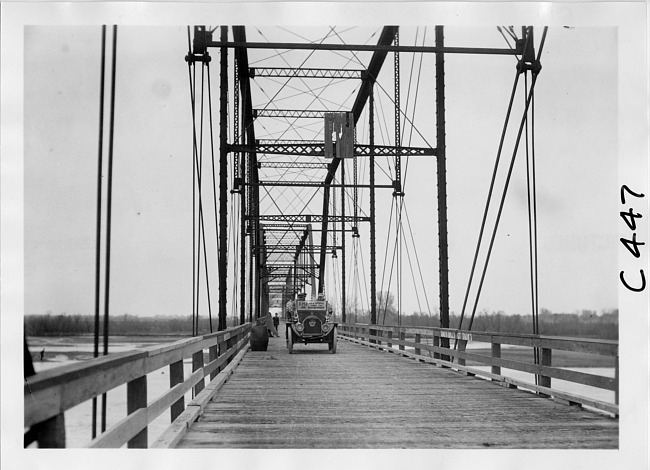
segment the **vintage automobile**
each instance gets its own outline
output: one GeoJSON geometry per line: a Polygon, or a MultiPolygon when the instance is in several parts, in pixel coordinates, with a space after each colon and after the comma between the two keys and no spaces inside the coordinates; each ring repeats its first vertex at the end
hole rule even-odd
{"type": "Polygon", "coordinates": [[[317,300],[305,300],[304,295],[299,295],[298,300],[288,302],[286,309],[286,335],[287,345],[290,355],[293,351],[293,345],[296,343],[327,343],[329,351],[336,354],[337,338],[337,323],[333,321],[332,314],[332,310],[327,301],[325,301],[321,295],[317,300]]]}

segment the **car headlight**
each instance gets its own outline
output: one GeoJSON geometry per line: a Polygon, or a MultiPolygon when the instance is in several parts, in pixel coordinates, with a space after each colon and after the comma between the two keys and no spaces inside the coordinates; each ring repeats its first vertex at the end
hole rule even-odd
{"type": "Polygon", "coordinates": [[[295,328],[298,332],[302,332],[304,327],[303,326],[301,323],[297,323],[296,325],[295,323],[295,328]]]}
{"type": "Polygon", "coordinates": [[[331,329],[331,324],[325,323],[322,326],[322,330],[325,334],[326,333],[331,329]]]}

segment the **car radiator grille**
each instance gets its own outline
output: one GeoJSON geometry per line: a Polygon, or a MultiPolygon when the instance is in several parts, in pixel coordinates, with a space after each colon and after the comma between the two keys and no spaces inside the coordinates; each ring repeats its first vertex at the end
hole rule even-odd
{"type": "Polygon", "coordinates": [[[304,328],[303,334],[308,334],[306,335],[315,334],[322,334],[322,324],[320,319],[316,317],[309,317],[305,319],[303,324],[304,328]]]}

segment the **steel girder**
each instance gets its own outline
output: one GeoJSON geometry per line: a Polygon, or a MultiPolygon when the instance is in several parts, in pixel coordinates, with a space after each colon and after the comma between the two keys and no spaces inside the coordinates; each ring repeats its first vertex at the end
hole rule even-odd
{"type": "MultiPolygon", "coordinates": [[[[356,222],[354,221],[366,222],[370,221],[370,217],[362,217],[346,216],[344,217],[336,215],[331,215],[326,218],[320,215],[259,215],[256,219],[262,222],[270,221],[271,222],[290,222],[305,223],[308,216],[311,217],[311,222],[316,223],[322,223],[325,219],[329,222],[336,222],[340,223],[343,219],[344,222],[356,222]]],[[[251,216],[247,216],[247,218],[254,218],[251,216]]]]}
{"type": "MultiPolygon", "coordinates": [[[[275,155],[310,156],[311,157],[325,157],[325,142],[309,141],[302,143],[299,141],[291,141],[288,143],[279,142],[265,144],[257,143],[254,145],[242,145],[232,144],[228,146],[230,152],[255,152],[260,154],[275,155]]],[[[415,156],[433,156],[437,155],[437,149],[424,147],[406,147],[384,146],[376,145],[374,148],[374,156],[400,156],[404,157],[415,156]]],[[[354,154],[358,157],[365,157],[370,156],[370,145],[360,144],[354,144],[354,154]]],[[[334,167],[338,168],[339,158],[334,158],[329,164],[331,171],[334,167]]],[[[335,147],[331,153],[336,157],[335,147]]]]}
{"type": "MultiPolygon", "coordinates": [[[[475,55],[511,55],[509,56],[522,55],[522,48],[519,43],[513,48],[491,48],[469,47],[457,47],[404,45],[396,46],[390,45],[392,41],[387,44],[379,44],[375,45],[361,44],[306,43],[257,42],[231,42],[209,41],[206,46],[213,47],[238,47],[250,49],[301,50],[351,51],[383,53],[393,52],[420,53],[468,54],[475,55]]],[[[389,26],[385,28],[394,28],[389,26]]]]}
{"type": "Polygon", "coordinates": [[[340,69],[327,69],[305,68],[250,68],[249,73],[251,78],[262,77],[297,78],[315,78],[338,79],[361,79],[365,72],[364,70],[340,69]]]}
{"type": "Polygon", "coordinates": [[[331,112],[327,110],[299,110],[277,109],[254,109],[253,112],[255,118],[278,118],[276,117],[285,118],[296,118],[323,119],[326,113],[331,112]]]}

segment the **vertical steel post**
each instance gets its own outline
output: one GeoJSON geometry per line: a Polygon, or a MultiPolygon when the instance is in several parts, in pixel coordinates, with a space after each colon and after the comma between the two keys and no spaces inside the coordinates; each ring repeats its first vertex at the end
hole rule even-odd
{"type": "MultiPolygon", "coordinates": [[[[240,314],[239,325],[244,324],[246,320],[245,316],[246,308],[246,265],[245,228],[246,200],[245,193],[246,189],[245,182],[245,155],[235,151],[233,169],[236,181],[234,190],[239,191],[240,209],[240,281],[239,289],[240,291],[240,314]]],[[[239,66],[239,53],[237,48],[234,53],[233,80],[234,104],[234,133],[235,143],[238,144],[242,142],[240,131],[240,107],[241,97],[247,95],[244,92],[240,93],[240,89],[244,82],[240,81],[239,66]]],[[[246,79],[244,83],[249,83],[246,79]]]]}
{"type": "MultiPolygon", "coordinates": [[[[398,149],[401,147],[401,127],[400,123],[401,119],[400,92],[400,58],[398,50],[394,51],[394,90],[395,112],[395,146],[397,150],[397,154],[395,158],[395,174],[394,191],[393,196],[402,196],[401,177],[401,157],[398,149]]],[[[396,27],[394,34],[394,45],[399,47],[399,27],[396,27]]]]}
{"type": "Polygon", "coordinates": [[[319,278],[318,293],[324,293],[325,277],[325,271],[327,239],[328,229],[329,205],[330,187],[327,183],[323,189],[323,219],[321,227],[321,246],[319,260],[319,278]]]}
{"type": "MultiPolygon", "coordinates": [[[[402,297],[401,293],[402,285],[401,220],[402,203],[404,194],[402,190],[401,171],[401,158],[400,154],[401,142],[401,127],[400,123],[401,119],[400,92],[400,58],[398,50],[394,51],[394,89],[395,111],[395,145],[397,152],[395,159],[395,176],[393,196],[401,198],[397,204],[396,219],[397,217],[396,228],[397,260],[397,309],[398,325],[401,325],[401,315],[402,297]]],[[[399,47],[399,27],[396,27],[394,35],[394,45],[399,47]]]]}
{"type": "Polygon", "coordinates": [[[369,94],[369,142],[370,148],[369,165],[370,176],[369,174],[370,197],[370,273],[371,295],[370,304],[371,302],[371,324],[377,324],[377,307],[376,303],[377,299],[376,288],[376,256],[375,195],[375,181],[374,132],[374,78],[371,78],[371,84],[369,94]]]}
{"type": "MultiPolygon", "coordinates": [[[[445,111],[444,52],[436,52],[435,57],[436,81],[436,117],[437,165],[438,226],[439,247],[440,305],[440,327],[449,328],[448,256],[447,223],[446,180],[446,158],[445,111]]],[[[439,48],[444,48],[444,34],[442,26],[435,26],[435,45],[439,48]]],[[[449,349],[449,338],[441,338],[441,346],[449,349]]],[[[442,358],[448,361],[448,356],[442,358]]]]}
{"type": "Polygon", "coordinates": [[[317,295],[315,296],[316,291],[317,287],[316,284],[315,271],[316,271],[313,240],[312,228],[310,223],[307,228],[308,237],[307,241],[310,247],[309,250],[310,261],[309,263],[310,269],[311,291],[312,299],[316,299],[317,295]]]}
{"type": "MultiPolygon", "coordinates": [[[[341,251],[342,257],[341,264],[342,280],[341,285],[342,307],[342,322],[346,322],[346,267],[345,258],[346,258],[345,213],[345,152],[341,152],[341,155],[337,155],[341,160],[341,236],[341,251]]],[[[339,150],[343,148],[343,145],[338,145],[339,150]]]]}
{"type": "MultiPolygon", "coordinates": [[[[227,143],[228,79],[228,47],[220,47],[220,54],[220,171],[219,224],[220,233],[219,260],[219,314],[218,331],[226,330],[227,306],[226,300],[227,292],[227,197],[227,160],[228,156],[227,143]]],[[[228,39],[228,30],[227,26],[221,26],[221,41],[225,43],[228,39]]]]}
{"type": "MultiPolygon", "coordinates": [[[[249,301],[249,322],[254,318],[254,275],[256,263],[255,242],[255,225],[251,217],[255,216],[256,212],[256,208],[253,204],[253,195],[254,189],[252,185],[246,187],[248,191],[247,198],[247,210],[249,218],[248,223],[249,251],[249,271],[248,275],[249,301]]],[[[247,182],[252,183],[253,181],[252,162],[254,154],[250,153],[247,156],[247,182]]],[[[249,144],[249,137],[247,132],[246,139],[246,143],[249,144]]]]}
{"type": "MultiPolygon", "coordinates": [[[[246,195],[245,197],[246,185],[241,183],[240,188],[240,269],[240,324],[244,324],[246,320],[245,312],[246,314],[246,225],[245,221],[246,215],[246,195]]],[[[242,183],[246,183],[245,174],[245,159],[242,154],[241,167],[242,183]]]]}

